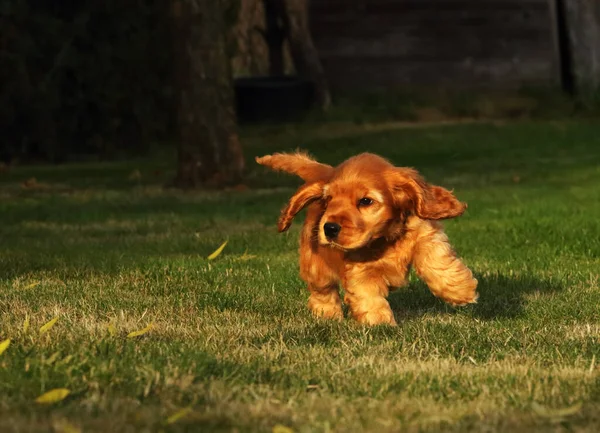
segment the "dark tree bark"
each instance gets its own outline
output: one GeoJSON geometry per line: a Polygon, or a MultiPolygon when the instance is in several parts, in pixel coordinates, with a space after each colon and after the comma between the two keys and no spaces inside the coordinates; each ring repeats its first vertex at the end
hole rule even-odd
{"type": "Polygon", "coordinates": [[[230,61],[227,53],[225,11],[228,0],[175,0],[173,8],[176,100],[178,111],[179,144],[178,153],[178,170],[174,185],[183,188],[193,188],[201,185],[222,186],[239,182],[244,168],[244,161],[240,142],[238,137],[230,61]]]}
{"type": "Polygon", "coordinates": [[[266,2],[271,2],[279,11],[283,22],[290,48],[290,51],[297,73],[313,82],[315,87],[317,104],[323,109],[327,109],[331,104],[331,98],[329,89],[317,50],[313,42],[310,31],[309,24],[308,4],[309,0],[266,0],[266,2]]]}
{"type": "Polygon", "coordinates": [[[597,90],[600,86],[600,5],[598,1],[592,0],[562,0],[566,14],[566,24],[570,41],[571,61],[573,70],[572,74],[575,81],[575,92],[582,94],[597,90]]]}
{"type": "Polygon", "coordinates": [[[263,36],[268,46],[269,68],[269,72],[270,76],[284,76],[284,44],[286,36],[280,14],[280,9],[270,0],[266,0],[264,3],[266,27],[263,36]]]}

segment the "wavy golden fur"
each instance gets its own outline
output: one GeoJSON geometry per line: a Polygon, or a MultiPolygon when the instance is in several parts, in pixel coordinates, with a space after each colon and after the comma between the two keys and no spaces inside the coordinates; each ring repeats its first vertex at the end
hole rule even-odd
{"type": "Polygon", "coordinates": [[[315,315],[338,319],[342,318],[342,303],[338,291],[340,282],[345,291],[344,301],[357,321],[367,324],[395,324],[394,315],[386,299],[389,291],[405,284],[410,267],[414,266],[419,277],[424,280],[433,294],[451,305],[462,305],[477,302],[477,282],[472,273],[456,256],[438,220],[457,217],[463,214],[467,206],[459,201],[451,192],[441,187],[428,184],[414,169],[396,167],[377,155],[365,153],[352,157],[336,167],[317,162],[304,153],[280,153],[256,158],[257,162],[273,169],[297,175],[305,181],[291,198],[281,213],[278,224],[279,232],[285,231],[291,226],[294,216],[303,209],[308,208],[300,240],[300,273],[310,292],[308,306],[315,315]]]}

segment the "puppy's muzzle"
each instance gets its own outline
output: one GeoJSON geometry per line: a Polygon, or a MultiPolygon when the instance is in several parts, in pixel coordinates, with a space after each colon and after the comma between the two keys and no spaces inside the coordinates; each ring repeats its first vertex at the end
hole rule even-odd
{"type": "Polygon", "coordinates": [[[323,227],[324,233],[327,239],[329,240],[333,240],[337,238],[341,230],[341,226],[336,223],[326,222],[323,227]]]}

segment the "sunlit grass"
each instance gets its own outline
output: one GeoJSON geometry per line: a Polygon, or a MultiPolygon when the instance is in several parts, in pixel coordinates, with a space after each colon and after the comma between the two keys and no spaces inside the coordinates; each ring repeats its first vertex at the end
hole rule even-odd
{"type": "Polygon", "coordinates": [[[14,168],[0,177],[0,341],[11,340],[0,357],[0,431],[257,431],[270,431],[279,424],[299,432],[410,431],[597,431],[600,427],[600,157],[600,127],[592,123],[559,123],[481,124],[407,129],[396,125],[343,128],[271,127],[246,131],[244,141],[250,169],[246,192],[182,192],[162,187],[175,169],[171,158],[85,165],[14,168]],[[463,218],[445,223],[452,243],[480,280],[480,303],[457,311],[434,298],[413,275],[408,286],[389,296],[399,327],[364,328],[349,320],[334,324],[313,319],[305,307],[307,295],[297,271],[298,220],[288,234],[277,234],[275,227],[278,212],[299,181],[252,166],[252,156],[295,147],[305,147],[322,160],[333,163],[366,149],[384,155],[399,164],[417,167],[429,180],[451,188],[470,206],[463,218]],[[65,388],[69,394],[47,405],[35,400],[48,391],[65,388]],[[228,241],[212,261],[207,258],[228,241]]]}

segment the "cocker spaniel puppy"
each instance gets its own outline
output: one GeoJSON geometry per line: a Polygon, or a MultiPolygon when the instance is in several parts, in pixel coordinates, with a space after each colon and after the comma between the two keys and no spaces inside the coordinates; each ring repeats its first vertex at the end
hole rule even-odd
{"type": "Polygon", "coordinates": [[[307,206],[307,212],[300,240],[300,273],[310,292],[308,306],[315,315],[338,319],[343,316],[338,287],[340,282],[345,291],[344,301],[357,321],[367,324],[395,324],[394,315],[386,299],[390,290],[404,285],[411,265],[434,295],[455,306],[476,302],[478,296],[476,291],[477,283],[471,272],[456,256],[441,225],[437,220],[459,217],[467,207],[445,188],[428,184],[414,169],[396,167],[377,155],[365,153],[352,157],[336,167],[320,163],[303,153],[287,154],[278,153],[256,158],[258,164],[300,176],[305,182],[291,198],[281,213],[278,223],[278,231],[283,232],[289,228],[295,215],[307,206]]]}

